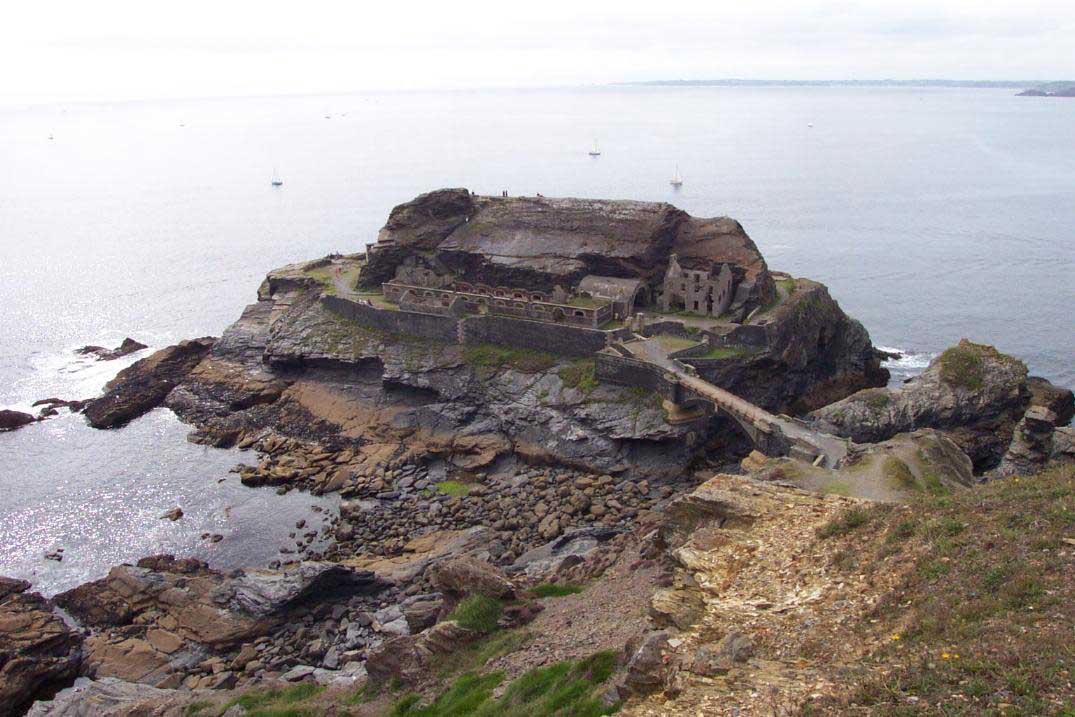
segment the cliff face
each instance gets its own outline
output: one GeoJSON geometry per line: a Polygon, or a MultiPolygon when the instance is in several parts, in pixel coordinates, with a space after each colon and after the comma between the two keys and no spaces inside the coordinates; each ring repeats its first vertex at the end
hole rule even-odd
{"type": "Polygon", "coordinates": [[[794,292],[777,307],[755,319],[755,323],[763,327],[769,348],[701,368],[700,374],[712,382],[769,410],[797,414],[838,400],[862,388],[884,386],[889,378],[888,371],[880,367],[880,359],[861,323],[847,316],[821,283],[798,278],[794,292]]]}
{"type": "Polygon", "coordinates": [[[421,256],[425,262],[434,262],[469,281],[547,291],[557,284],[570,288],[587,274],[644,278],[653,285],[661,280],[671,253],[733,263],[741,289],[733,307],[752,309],[772,297],[774,288],[764,260],[740,224],[729,218],[697,219],[666,203],[535,197],[479,197],[463,189],[446,189],[424,194],[394,209],[378,238],[378,244],[360,278],[360,285],[371,289],[394,276],[396,267],[409,257],[421,256]]]}

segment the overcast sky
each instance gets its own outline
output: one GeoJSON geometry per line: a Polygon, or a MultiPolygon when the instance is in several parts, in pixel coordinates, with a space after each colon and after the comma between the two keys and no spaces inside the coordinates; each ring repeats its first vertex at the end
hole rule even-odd
{"type": "Polygon", "coordinates": [[[850,79],[942,77],[960,79],[1075,79],[1075,0],[1027,0],[1001,3],[988,0],[908,0],[828,2],[785,0],[636,1],[630,0],[520,0],[433,2],[348,0],[186,0],[166,3],[153,0],[14,0],[6,4],[0,29],[0,96],[67,96],[85,98],[119,98],[590,84],[653,79],[850,79]]]}

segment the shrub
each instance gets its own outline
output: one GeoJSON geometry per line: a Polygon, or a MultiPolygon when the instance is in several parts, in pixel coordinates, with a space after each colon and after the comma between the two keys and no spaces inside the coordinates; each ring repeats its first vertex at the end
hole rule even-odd
{"type": "Polygon", "coordinates": [[[581,586],[570,584],[563,584],[543,583],[530,588],[530,592],[538,598],[557,597],[561,597],[582,592],[583,588],[581,586]]]}
{"type": "Polygon", "coordinates": [[[831,537],[845,535],[869,522],[871,517],[869,510],[863,507],[856,506],[845,511],[818,529],[817,534],[819,538],[824,539],[831,537]]]}
{"type": "Polygon", "coordinates": [[[482,633],[488,633],[494,630],[502,612],[503,606],[499,600],[481,595],[472,595],[462,600],[447,618],[453,620],[463,627],[482,633]]]}

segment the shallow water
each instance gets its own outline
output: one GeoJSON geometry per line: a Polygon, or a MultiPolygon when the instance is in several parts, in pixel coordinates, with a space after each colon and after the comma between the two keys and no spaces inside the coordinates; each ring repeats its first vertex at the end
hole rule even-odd
{"type": "MultiPolygon", "coordinates": [[[[1033,372],[1075,387],[1075,333],[1069,313],[1075,297],[1075,101],[1015,97],[1007,90],[888,88],[612,88],[326,96],[0,107],[0,402],[0,407],[26,408],[39,397],[90,397],[122,364],[75,359],[71,351],[86,342],[114,346],[127,334],[158,348],[190,336],[217,335],[254,297],[260,279],[272,267],[337,251],[356,251],[373,240],[392,206],[431,188],[463,185],[479,192],[667,200],[698,216],[727,214],[740,219],[773,268],[824,281],[847,312],[864,322],[876,344],[905,352],[891,367],[896,381],[918,372],[938,351],[967,335],[1025,359],[1033,372]],[[677,161],[685,183],[678,192],[667,183],[677,161]],[[595,137],[604,153],[597,159],[586,154],[595,137]],[[285,185],[268,185],[275,165],[285,185]]],[[[228,566],[271,559],[279,545],[259,535],[285,535],[310,497],[243,488],[228,470],[241,455],[187,444],[184,427],[163,410],[116,432],[96,432],[69,416],[0,436],[0,573],[33,576],[50,590],[102,573],[113,563],[161,550],[192,551],[228,566]],[[223,543],[206,547],[197,536],[213,525],[231,526],[223,543]],[[156,516],[185,500],[194,510],[174,525],[156,516]],[[60,564],[43,560],[43,553],[63,543],[69,557],[60,564]]]]}

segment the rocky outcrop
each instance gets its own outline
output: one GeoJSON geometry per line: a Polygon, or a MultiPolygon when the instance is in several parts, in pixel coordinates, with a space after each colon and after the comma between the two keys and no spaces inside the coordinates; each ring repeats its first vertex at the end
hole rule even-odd
{"type": "Polygon", "coordinates": [[[502,599],[511,599],[515,593],[515,587],[502,572],[490,564],[470,557],[459,557],[434,565],[430,572],[431,581],[436,588],[451,597],[454,602],[467,595],[481,595],[487,597],[502,599]]]}
{"type": "Polygon", "coordinates": [[[741,333],[754,332],[754,346],[743,346],[741,354],[718,362],[697,363],[699,376],[770,411],[798,414],[843,398],[860,389],[885,385],[889,377],[888,371],[880,366],[881,357],[873,347],[868,333],[861,323],[846,315],[824,285],[805,279],[797,279],[795,288],[787,298],[769,311],[756,314],[741,333]]]}
{"type": "Polygon", "coordinates": [[[85,408],[85,414],[90,424],[96,428],[114,428],[123,425],[160,405],[168,395],[208,353],[214,340],[210,338],[200,338],[181,342],[177,345],[163,349],[127,367],[106,385],[104,395],[88,402],[85,408]]]}
{"type": "MultiPolygon", "coordinates": [[[[165,555],[141,560],[138,566],[123,565],[113,568],[106,577],[57,595],[54,601],[95,632],[86,642],[85,673],[98,677],[110,677],[162,687],[176,687],[206,671],[211,678],[201,686],[219,688],[235,683],[235,674],[221,657],[287,625],[310,604],[329,607],[357,596],[377,594],[387,586],[371,573],[328,562],[301,562],[277,571],[248,570],[226,575],[208,569],[204,563],[193,559],[177,560],[165,555]]],[[[233,669],[243,671],[253,659],[232,658],[233,669]]],[[[256,653],[265,660],[268,653],[256,653]]]]}
{"type": "Polygon", "coordinates": [[[0,716],[15,715],[31,701],[63,686],[75,677],[79,668],[82,638],[52,611],[46,600],[40,594],[26,592],[30,585],[24,581],[0,577],[0,716]]]}
{"type": "Polygon", "coordinates": [[[671,253],[735,264],[739,289],[733,309],[748,311],[773,297],[774,287],[763,258],[740,224],[726,217],[712,219],[694,218],[666,203],[535,197],[490,197],[474,195],[465,189],[445,189],[424,194],[393,209],[358,283],[365,287],[377,287],[395,275],[396,266],[417,255],[470,281],[548,291],[558,284],[570,289],[586,274],[627,277],[641,276],[652,284],[660,281],[671,253]]]}
{"type": "Polygon", "coordinates": [[[185,694],[176,690],[154,688],[150,686],[106,677],[97,680],[81,677],[76,680],[72,686],[61,691],[50,700],[35,703],[26,717],[177,717],[187,713],[183,706],[191,701],[190,693],[185,694]]]}
{"type": "Polygon", "coordinates": [[[990,472],[990,477],[1002,477],[1016,475],[1031,475],[1043,469],[1051,460],[1056,463],[1075,460],[1075,452],[1072,439],[1075,435],[1075,428],[1067,427],[1057,427],[1058,419],[1054,412],[1042,405],[1031,405],[1015,428],[1011,442],[1000,463],[995,470],[990,472]]]}
{"type": "Polygon", "coordinates": [[[76,350],[76,354],[93,356],[100,360],[114,360],[147,348],[147,345],[128,337],[123,340],[119,346],[113,349],[108,349],[104,347],[92,345],[87,345],[76,350]]]}
{"type": "Polygon", "coordinates": [[[0,432],[12,431],[35,422],[37,420],[33,415],[18,411],[4,409],[0,411],[0,432]]]}
{"type": "Polygon", "coordinates": [[[981,471],[997,464],[1010,442],[1013,430],[1031,400],[1026,367],[1023,363],[988,346],[972,343],[964,339],[960,344],[945,351],[919,376],[900,387],[864,390],[811,414],[825,430],[861,443],[882,441],[899,433],[925,427],[941,429],[971,457],[977,470],[981,471]]]}

